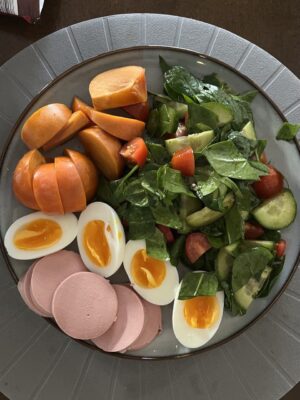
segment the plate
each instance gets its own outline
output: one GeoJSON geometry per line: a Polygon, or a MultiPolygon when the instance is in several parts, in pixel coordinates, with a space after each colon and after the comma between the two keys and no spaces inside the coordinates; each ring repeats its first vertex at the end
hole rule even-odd
{"type": "MultiPolygon", "coordinates": [[[[91,79],[98,73],[109,69],[126,65],[140,65],[146,68],[148,89],[153,92],[162,92],[162,78],[158,60],[160,54],[172,65],[183,65],[198,77],[212,73],[216,73],[238,92],[242,92],[255,89],[259,92],[252,105],[258,137],[268,139],[267,154],[269,160],[282,171],[296,197],[300,199],[297,171],[300,167],[298,150],[296,145],[275,141],[275,135],[285,118],[278,108],[263,91],[247,78],[227,65],[210,57],[204,56],[191,51],[157,46],[145,46],[110,52],[77,65],[58,77],[30,103],[19,119],[11,134],[10,138],[1,160],[1,171],[0,196],[5,196],[6,202],[1,205],[0,212],[0,226],[2,239],[9,225],[16,219],[28,213],[28,209],[21,206],[14,197],[12,191],[12,174],[17,162],[27,150],[20,138],[20,130],[27,117],[38,108],[49,103],[59,102],[70,105],[75,94],[89,103],[88,85],[91,79]]],[[[295,268],[299,247],[299,240],[293,240],[300,237],[300,212],[296,220],[289,228],[284,231],[284,237],[287,241],[288,247],[285,266],[280,278],[267,298],[256,300],[244,317],[233,317],[225,311],[221,325],[216,335],[202,348],[194,350],[183,347],[176,339],[172,331],[171,318],[172,305],[163,308],[163,318],[164,326],[163,333],[156,338],[149,346],[144,349],[118,356],[124,357],[143,358],[176,358],[198,353],[221,344],[227,341],[243,331],[267,311],[284,289],[295,268]]],[[[31,263],[11,259],[6,256],[7,266],[16,280],[21,276],[31,263]]],[[[125,281],[124,273],[119,272],[110,279],[113,283],[125,281]]],[[[67,147],[81,149],[76,139],[66,145],[67,147]]],[[[56,149],[49,156],[62,154],[62,147],[56,149]]],[[[76,249],[74,243],[71,248],[76,249]]]]}

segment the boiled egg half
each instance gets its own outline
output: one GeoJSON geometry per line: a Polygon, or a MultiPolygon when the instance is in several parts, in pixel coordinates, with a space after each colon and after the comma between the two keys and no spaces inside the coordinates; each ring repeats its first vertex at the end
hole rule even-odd
{"type": "Polygon", "coordinates": [[[5,235],[4,244],[9,255],[13,258],[23,260],[27,260],[39,258],[60,250],[66,247],[76,238],[78,223],[76,216],[70,213],[68,214],[55,216],[40,212],[35,212],[18,219],[10,226],[5,235]]]}
{"type": "Polygon", "coordinates": [[[114,209],[105,203],[101,202],[95,202],[88,205],[86,209],[81,213],[78,224],[78,232],[77,239],[79,251],[82,259],[87,268],[91,271],[99,274],[104,277],[108,277],[114,274],[122,264],[125,250],[125,236],[123,227],[121,223],[120,219],[114,209]]]}
{"type": "Polygon", "coordinates": [[[165,305],[171,303],[174,299],[179,280],[177,268],[171,265],[170,261],[163,261],[155,259],[146,254],[146,240],[130,240],[126,245],[124,261],[124,267],[131,283],[135,291],[143,298],[152,304],[161,305],[165,305]]]}
{"type": "Polygon", "coordinates": [[[224,295],[223,291],[217,292],[215,296],[199,296],[186,300],[179,300],[178,297],[182,283],[180,283],[176,295],[173,308],[172,320],[173,330],[178,341],[184,346],[188,348],[199,348],[205,344],[214,336],[218,329],[222,320],[224,304],[224,295]]]}

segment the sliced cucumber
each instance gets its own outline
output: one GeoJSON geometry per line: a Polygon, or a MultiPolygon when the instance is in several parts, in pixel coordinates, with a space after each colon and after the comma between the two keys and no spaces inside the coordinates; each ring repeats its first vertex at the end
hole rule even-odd
{"type": "Polygon", "coordinates": [[[251,140],[256,140],[257,138],[255,130],[252,122],[250,120],[242,129],[242,135],[251,140]]]}
{"type": "Polygon", "coordinates": [[[245,221],[249,218],[250,212],[245,210],[241,210],[240,213],[243,220],[245,221]]]}
{"type": "Polygon", "coordinates": [[[186,219],[186,217],[192,213],[201,209],[202,205],[201,201],[197,198],[190,197],[184,194],[181,194],[180,203],[180,211],[179,213],[183,223],[183,227],[180,231],[180,233],[187,233],[191,231],[191,227],[187,224],[186,219]]]}
{"type": "Polygon", "coordinates": [[[202,209],[193,213],[186,218],[187,223],[192,227],[202,227],[210,224],[214,222],[223,216],[233,205],[235,200],[232,191],[225,196],[223,204],[227,211],[223,212],[217,211],[211,209],[207,207],[205,207],[202,209]]]}
{"type": "Polygon", "coordinates": [[[249,280],[247,284],[242,287],[234,293],[234,297],[239,306],[245,310],[246,311],[249,307],[253,301],[255,297],[259,292],[272,271],[272,267],[266,267],[262,273],[259,280],[257,281],[256,279],[252,278],[249,280]]]}
{"type": "Polygon", "coordinates": [[[232,269],[234,258],[227,252],[225,247],[219,250],[216,260],[216,264],[215,264],[217,276],[220,282],[228,280],[229,277],[232,269]]]}
{"type": "Polygon", "coordinates": [[[226,106],[224,104],[213,102],[209,102],[207,103],[201,103],[201,106],[209,110],[214,112],[217,115],[218,119],[218,126],[222,126],[232,121],[233,117],[232,111],[226,106]]]}
{"type": "Polygon", "coordinates": [[[275,230],[284,228],[290,225],[294,220],[296,216],[297,210],[297,205],[294,197],[291,191],[286,189],[274,197],[270,199],[264,201],[257,207],[252,211],[252,213],[256,220],[264,227],[268,229],[275,230]]]}
{"type": "Polygon", "coordinates": [[[244,243],[243,244],[250,247],[263,247],[271,251],[273,251],[275,248],[276,243],[272,241],[254,240],[246,240],[242,242],[244,243]]]}
{"type": "Polygon", "coordinates": [[[232,256],[235,256],[236,254],[236,250],[237,250],[240,243],[238,240],[237,242],[235,242],[231,244],[226,246],[225,248],[227,252],[228,253],[232,256]]]}
{"type": "Polygon", "coordinates": [[[200,151],[206,147],[213,139],[215,135],[213,130],[209,130],[211,131],[207,131],[193,134],[172,139],[165,140],[166,147],[169,153],[173,155],[176,151],[188,146],[192,147],[193,151],[200,151]]]}

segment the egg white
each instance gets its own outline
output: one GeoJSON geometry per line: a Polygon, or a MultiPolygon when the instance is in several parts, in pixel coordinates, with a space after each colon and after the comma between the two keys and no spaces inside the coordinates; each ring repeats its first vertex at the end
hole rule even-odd
{"type": "Polygon", "coordinates": [[[108,277],[114,274],[120,267],[123,261],[125,246],[125,236],[123,227],[119,217],[113,208],[102,202],[95,202],[88,205],[86,209],[81,214],[79,218],[77,240],[79,251],[82,259],[87,268],[91,271],[99,274],[104,277],[108,277]],[[102,220],[105,224],[105,234],[110,250],[111,257],[109,262],[104,268],[97,265],[90,259],[85,250],[83,242],[84,234],[84,229],[89,221],[102,220]],[[109,233],[106,228],[110,226],[111,231],[109,233]]]}
{"type": "Polygon", "coordinates": [[[35,212],[18,219],[10,226],[5,235],[4,240],[4,244],[10,257],[21,260],[29,260],[39,258],[56,252],[66,247],[75,239],[77,234],[78,222],[76,217],[74,214],[70,213],[63,215],[49,215],[43,212],[35,212]],[[46,219],[54,221],[62,228],[62,236],[57,242],[50,246],[42,249],[32,250],[25,250],[17,248],[14,243],[14,237],[17,231],[25,225],[38,219],[46,219]]]}
{"type": "Polygon", "coordinates": [[[134,278],[131,272],[131,266],[132,260],[136,252],[142,249],[146,250],[146,240],[131,240],[126,243],[124,262],[124,267],[127,274],[134,290],[143,298],[147,301],[153,304],[160,305],[166,305],[170,303],[174,300],[177,287],[179,283],[179,278],[177,268],[171,265],[170,261],[164,261],[166,268],[166,274],[164,279],[160,286],[153,288],[147,288],[141,287],[135,283],[134,278]]]}
{"type": "Polygon", "coordinates": [[[201,347],[205,344],[214,336],[218,329],[220,325],[222,319],[224,306],[224,294],[222,290],[216,293],[217,301],[219,305],[219,314],[217,319],[211,327],[207,328],[194,328],[189,325],[186,320],[184,316],[184,306],[185,300],[179,300],[178,297],[180,290],[182,282],[181,282],[178,288],[175,299],[173,307],[172,321],[173,329],[175,335],[178,341],[184,346],[188,348],[197,348],[201,347]]]}

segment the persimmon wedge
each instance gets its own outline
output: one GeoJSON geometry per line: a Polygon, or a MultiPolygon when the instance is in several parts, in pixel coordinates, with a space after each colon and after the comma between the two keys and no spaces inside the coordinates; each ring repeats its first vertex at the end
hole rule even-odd
{"type": "Polygon", "coordinates": [[[73,112],[80,111],[81,111],[86,114],[86,116],[90,118],[90,111],[93,110],[93,107],[90,106],[83,101],[77,97],[75,96],[73,100],[72,107],[73,112]]]}
{"type": "Polygon", "coordinates": [[[60,195],[65,213],[72,212],[81,211],[86,208],[86,197],[84,188],[79,174],[72,160],[67,157],[56,157],[54,162],[58,186],[60,195]]]}
{"type": "Polygon", "coordinates": [[[89,90],[95,110],[103,110],[122,107],[147,101],[147,93],[145,73],[145,69],[139,66],[126,66],[120,68],[112,69],[99,74],[92,79],[89,86],[89,90]]]}
{"type": "Polygon", "coordinates": [[[85,113],[79,110],[71,114],[71,116],[68,121],[66,126],[60,131],[48,142],[43,146],[43,150],[46,151],[50,150],[55,147],[64,143],[69,140],[77,133],[82,129],[87,126],[90,122],[88,118],[85,113]]]}
{"type": "Polygon", "coordinates": [[[126,112],[132,116],[137,119],[145,122],[148,120],[149,112],[149,106],[148,102],[144,102],[140,103],[124,107],[123,108],[126,112]]]}
{"type": "Polygon", "coordinates": [[[65,153],[71,160],[74,164],[78,172],[82,182],[85,192],[86,196],[86,200],[89,201],[95,196],[98,185],[98,174],[95,166],[93,162],[85,155],[81,153],[74,150],[69,149],[65,149],[65,153]]]}
{"type": "Polygon", "coordinates": [[[40,209],[35,199],[33,189],[33,177],[34,173],[40,166],[46,162],[44,157],[42,155],[38,150],[35,149],[28,152],[21,158],[16,167],[13,176],[13,190],[16,197],[22,204],[29,208],[37,210],[40,209]]]}
{"type": "Polygon", "coordinates": [[[119,153],[122,146],[121,142],[116,138],[110,135],[98,127],[93,127],[82,130],[78,135],[79,139],[99,170],[107,179],[112,180],[119,178],[121,176],[124,166],[124,161],[119,153]]]}
{"type": "Polygon", "coordinates": [[[56,175],[56,171],[54,163],[48,163],[40,166],[35,172],[33,178],[33,190],[35,198],[40,210],[49,213],[64,214],[64,210],[61,199],[56,175]]]}
{"type": "Polygon", "coordinates": [[[37,110],[27,119],[22,128],[21,135],[22,139],[29,149],[37,149],[41,147],[52,139],[63,127],[67,125],[69,119],[72,113],[70,109],[66,105],[58,103],[50,104],[42,107],[37,110]]]}

